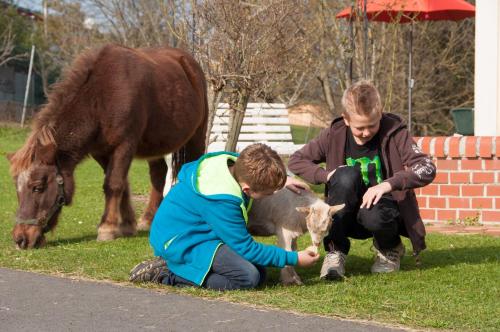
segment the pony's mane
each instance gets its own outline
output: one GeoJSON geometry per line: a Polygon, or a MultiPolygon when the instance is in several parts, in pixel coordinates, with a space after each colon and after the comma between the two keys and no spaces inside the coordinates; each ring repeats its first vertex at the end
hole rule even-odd
{"type": "Polygon", "coordinates": [[[60,80],[51,86],[51,90],[48,96],[48,102],[38,114],[37,121],[43,124],[52,123],[54,122],[59,113],[63,111],[65,105],[72,101],[77,95],[81,88],[88,80],[93,67],[101,49],[95,50],[87,50],[76,58],[70,66],[65,68],[60,80]]]}
{"type": "Polygon", "coordinates": [[[32,162],[34,158],[37,144],[44,146],[50,145],[51,144],[56,145],[54,137],[54,130],[52,126],[48,125],[43,125],[38,127],[34,125],[31,133],[24,145],[9,159],[11,164],[10,169],[12,176],[17,176],[23,171],[28,169],[32,162]]]}
{"type": "Polygon", "coordinates": [[[48,96],[48,102],[36,116],[32,126],[32,131],[30,135],[22,148],[17,151],[12,157],[10,171],[13,176],[17,176],[21,172],[29,168],[34,158],[35,151],[37,144],[45,145],[56,144],[54,137],[54,127],[59,114],[63,111],[65,105],[72,101],[77,95],[80,89],[87,81],[101,49],[86,51],[75,59],[71,66],[65,69],[61,80],[53,85],[48,96]]]}

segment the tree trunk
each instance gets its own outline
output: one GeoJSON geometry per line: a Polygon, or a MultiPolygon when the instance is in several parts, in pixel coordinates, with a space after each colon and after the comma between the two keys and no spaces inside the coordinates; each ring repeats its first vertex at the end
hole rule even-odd
{"type": "Polygon", "coordinates": [[[208,104],[209,110],[207,128],[207,133],[205,143],[205,147],[206,145],[207,149],[211,142],[210,139],[210,134],[212,130],[215,114],[216,116],[217,107],[220,101],[222,94],[222,90],[217,88],[214,84],[208,83],[207,94],[208,104]]]}
{"type": "Polygon", "coordinates": [[[329,110],[332,115],[335,115],[335,108],[333,96],[331,87],[327,72],[325,68],[321,68],[318,79],[320,81],[322,88],[323,94],[329,110]]]}
{"type": "Polygon", "coordinates": [[[249,91],[245,89],[237,89],[233,91],[229,102],[230,114],[230,118],[228,139],[226,143],[225,150],[228,151],[236,152],[236,149],[239,136],[245,113],[249,98],[249,91]]]}

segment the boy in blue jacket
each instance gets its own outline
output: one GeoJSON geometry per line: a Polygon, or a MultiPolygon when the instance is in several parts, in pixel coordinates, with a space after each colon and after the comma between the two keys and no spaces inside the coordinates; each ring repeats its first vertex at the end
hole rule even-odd
{"type": "Polygon", "coordinates": [[[272,194],[286,184],[286,169],[279,155],[269,147],[263,144],[254,144],[244,149],[240,155],[228,152],[207,153],[196,161],[184,165],[179,173],[178,182],[163,200],[154,218],[150,232],[150,243],[157,258],[139,264],[130,272],[130,281],[156,282],[174,286],[198,286],[211,289],[224,290],[255,288],[265,280],[265,266],[283,267],[287,265],[311,266],[319,259],[319,255],[307,250],[298,252],[288,251],[278,247],[255,242],[246,229],[247,215],[253,200],[272,194]]]}

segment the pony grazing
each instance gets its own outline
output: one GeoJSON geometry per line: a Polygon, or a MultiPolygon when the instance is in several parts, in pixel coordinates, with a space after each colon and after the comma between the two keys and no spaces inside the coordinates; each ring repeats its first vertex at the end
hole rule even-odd
{"type": "Polygon", "coordinates": [[[132,49],[115,45],[108,45],[79,56],[50,94],[48,103],[34,120],[31,134],[22,148],[9,157],[11,164],[11,172],[16,185],[19,206],[13,231],[13,238],[18,247],[23,249],[43,246],[45,242],[44,234],[55,227],[62,207],[71,203],[75,187],[73,176],[76,166],[88,155],[92,156],[104,170],[105,209],[98,227],[97,240],[108,240],[136,234],[137,228],[134,211],[131,204],[127,174],[134,156],[147,159],[152,187],[148,204],[140,220],[139,229],[148,229],[161,200],[167,169],[163,156],[172,152],[174,176],[183,163],[197,159],[204,153],[208,113],[205,78],[200,67],[190,55],[181,50],[172,48],[142,49],[132,49]]]}

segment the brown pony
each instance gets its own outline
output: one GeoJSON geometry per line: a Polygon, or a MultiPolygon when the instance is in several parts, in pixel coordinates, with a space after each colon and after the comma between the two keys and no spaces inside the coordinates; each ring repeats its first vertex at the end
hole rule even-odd
{"type": "Polygon", "coordinates": [[[16,184],[19,206],[13,231],[13,238],[18,247],[23,249],[43,246],[45,242],[44,234],[55,227],[62,206],[70,204],[74,193],[73,173],[77,165],[88,155],[92,156],[104,170],[105,210],[98,228],[97,240],[111,240],[121,236],[135,235],[137,226],[131,202],[127,174],[134,156],[148,159],[152,188],[148,204],[139,223],[139,229],[148,229],[161,200],[167,168],[163,155],[173,153],[173,173],[176,174],[183,163],[196,159],[204,153],[208,111],[206,92],[206,83],[202,70],[193,58],[182,50],[171,48],[145,49],[132,49],[115,45],[108,45],[96,50],[85,53],[77,58],[60,83],[55,85],[47,104],[35,119],[31,134],[22,148],[10,157],[12,174],[16,184]]]}

